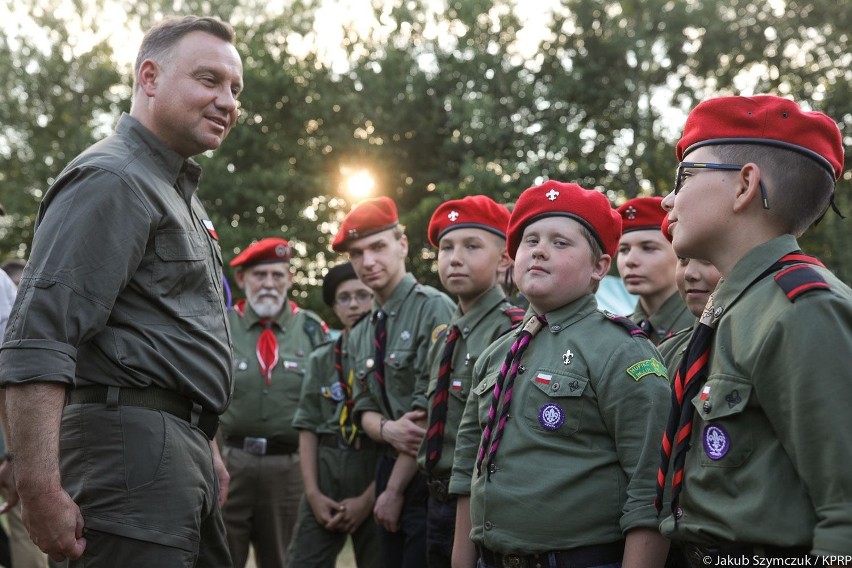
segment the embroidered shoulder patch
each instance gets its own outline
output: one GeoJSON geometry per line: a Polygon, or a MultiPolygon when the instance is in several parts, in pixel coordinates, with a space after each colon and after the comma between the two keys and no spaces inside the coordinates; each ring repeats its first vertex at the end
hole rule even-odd
{"type": "Polygon", "coordinates": [[[434,328],[431,334],[431,343],[435,343],[438,339],[442,337],[444,331],[447,329],[448,325],[446,324],[441,324],[434,328]]]}
{"type": "Polygon", "coordinates": [[[636,363],[627,368],[626,371],[635,381],[638,381],[645,376],[653,374],[665,379],[668,379],[666,368],[659,360],[651,358],[636,363]]]}

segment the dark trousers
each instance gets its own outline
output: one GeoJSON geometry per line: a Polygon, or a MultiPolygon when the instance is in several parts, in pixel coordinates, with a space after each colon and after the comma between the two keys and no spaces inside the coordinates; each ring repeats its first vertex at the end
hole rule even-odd
{"type": "Polygon", "coordinates": [[[429,568],[451,568],[452,550],[454,539],[457,503],[457,497],[451,496],[445,503],[430,496],[428,501],[427,522],[427,555],[429,568]]]}
{"type": "MultiPolygon", "coordinates": [[[[425,476],[418,472],[413,478],[404,492],[404,503],[400,520],[400,529],[394,533],[388,532],[382,526],[378,527],[383,564],[386,567],[413,568],[426,568],[426,525],[428,493],[425,476]]],[[[386,488],[395,460],[389,456],[381,456],[378,461],[376,471],[376,496],[380,495],[386,488]]]]}

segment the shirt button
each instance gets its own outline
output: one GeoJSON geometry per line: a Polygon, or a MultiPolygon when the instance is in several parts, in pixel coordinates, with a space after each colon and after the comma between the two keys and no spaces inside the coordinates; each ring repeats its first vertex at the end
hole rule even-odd
{"type": "Polygon", "coordinates": [[[551,390],[554,391],[558,391],[560,387],[560,385],[558,382],[554,382],[551,387],[551,390]]]}
{"type": "Polygon", "coordinates": [[[703,405],[702,409],[704,413],[708,413],[712,410],[712,405],[710,401],[705,401],[703,405]]]}
{"type": "Polygon", "coordinates": [[[550,329],[554,332],[557,332],[561,330],[561,325],[557,324],[553,325],[552,325],[550,329]]]}
{"type": "Polygon", "coordinates": [[[526,371],[526,367],[522,365],[518,367],[518,374],[522,374],[526,371]]]}
{"type": "Polygon", "coordinates": [[[485,530],[491,530],[493,527],[492,523],[489,521],[485,521],[484,525],[483,525],[485,530]]]}
{"type": "Polygon", "coordinates": [[[497,470],[497,468],[496,464],[493,464],[493,463],[489,465],[489,469],[488,470],[490,474],[494,474],[497,470]]]}

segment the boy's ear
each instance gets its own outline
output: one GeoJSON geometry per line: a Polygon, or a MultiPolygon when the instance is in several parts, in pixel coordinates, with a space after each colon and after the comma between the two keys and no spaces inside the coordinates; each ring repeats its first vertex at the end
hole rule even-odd
{"type": "Polygon", "coordinates": [[[508,254],[508,252],[504,247],[501,253],[498,263],[497,267],[499,272],[504,272],[510,269],[512,265],[512,261],[508,254]]]}
{"type": "Polygon", "coordinates": [[[611,266],[611,256],[607,254],[602,254],[600,258],[593,264],[592,279],[595,281],[600,282],[608,273],[611,266]]]}
{"type": "Polygon", "coordinates": [[[734,212],[739,212],[743,211],[754,203],[760,203],[762,208],[762,199],[760,183],[762,174],[759,167],[755,164],[750,162],[743,166],[737,177],[737,186],[733,208],[734,212]]]}

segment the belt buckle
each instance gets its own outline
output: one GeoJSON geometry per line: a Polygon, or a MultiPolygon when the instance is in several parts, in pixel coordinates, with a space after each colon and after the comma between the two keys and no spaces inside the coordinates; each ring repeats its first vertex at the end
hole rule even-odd
{"type": "Polygon", "coordinates": [[[516,554],[510,554],[502,557],[502,564],[503,568],[520,568],[526,566],[525,559],[520,556],[516,554]]]}
{"type": "Polygon", "coordinates": [[[264,456],[267,452],[267,438],[244,437],[243,450],[247,453],[259,456],[264,456]]]}
{"type": "MultiPolygon", "coordinates": [[[[449,497],[448,485],[442,481],[434,478],[427,483],[431,493],[436,500],[442,503],[447,502],[449,497]]],[[[511,565],[515,567],[520,565],[511,565]]]]}

